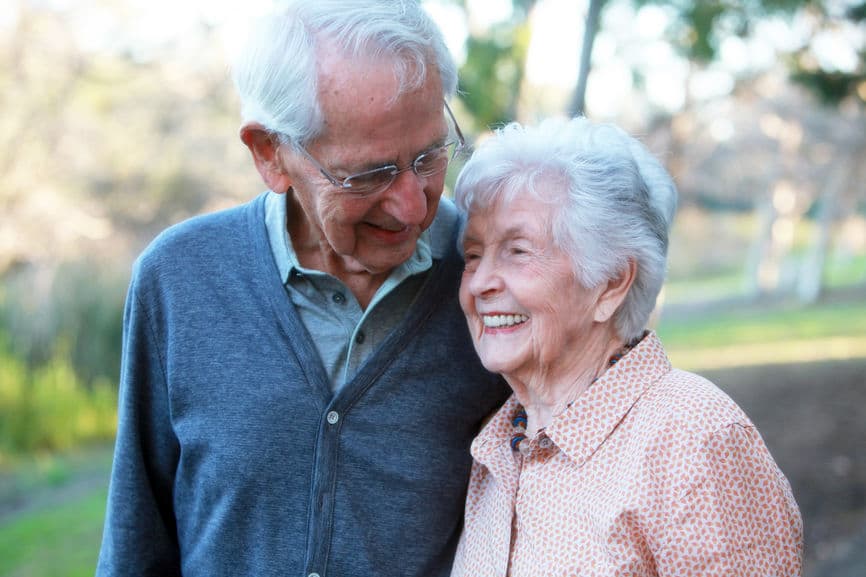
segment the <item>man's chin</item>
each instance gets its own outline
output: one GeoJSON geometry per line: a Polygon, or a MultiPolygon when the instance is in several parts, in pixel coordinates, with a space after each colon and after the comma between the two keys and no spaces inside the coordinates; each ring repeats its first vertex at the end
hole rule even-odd
{"type": "Polygon", "coordinates": [[[364,254],[359,254],[356,261],[360,267],[371,274],[378,274],[389,273],[396,268],[411,258],[415,250],[416,242],[408,242],[396,247],[383,248],[375,251],[364,254]]]}

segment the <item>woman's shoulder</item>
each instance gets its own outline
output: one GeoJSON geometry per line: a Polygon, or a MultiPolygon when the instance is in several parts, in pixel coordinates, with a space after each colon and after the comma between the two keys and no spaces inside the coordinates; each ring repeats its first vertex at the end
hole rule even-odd
{"type": "Polygon", "coordinates": [[[657,415],[667,427],[700,436],[711,434],[732,425],[754,427],[752,422],[741,407],[724,391],[710,380],[696,373],[674,368],[666,374],[650,388],[641,400],[645,412],[657,415]]]}

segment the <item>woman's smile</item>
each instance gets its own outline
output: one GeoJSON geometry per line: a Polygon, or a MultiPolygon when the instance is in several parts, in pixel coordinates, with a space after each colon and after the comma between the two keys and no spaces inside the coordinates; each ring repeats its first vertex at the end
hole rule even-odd
{"type": "Polygon", "coordinates": [[[529,320],[528,316],[521,314],[495,313],[493,314],[486,314],[482,315],[482,321],[485,327],[494,329],[511,328],[522,324],[529,320]]]}

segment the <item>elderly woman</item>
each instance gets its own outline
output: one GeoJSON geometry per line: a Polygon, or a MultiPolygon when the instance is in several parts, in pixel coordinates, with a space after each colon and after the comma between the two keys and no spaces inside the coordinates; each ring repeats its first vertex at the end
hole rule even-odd
{"type": "Polygon", "coordinates": [[[486,368],[504,376],[514,393],[472,442],[473,468],[466,504],[465,523],[452,576],[785,576],[801,574],[802,521],[789,485],[752,422],[728,396],[701,376],[672,368],[657,334],[644,330],[664,279],[669,230],[676,203],[676,189],[668,174],[643,146],[616,127],[586,121],[550,119],[536,128],[508,125],[480,147],[462,171],[454,195],[468,217],[463,240],[466,265],[459,296],[477,352],[486,368]]]}

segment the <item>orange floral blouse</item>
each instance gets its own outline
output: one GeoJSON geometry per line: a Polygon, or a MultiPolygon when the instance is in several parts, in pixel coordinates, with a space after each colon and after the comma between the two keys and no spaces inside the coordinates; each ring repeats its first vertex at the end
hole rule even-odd
{"type": "Polygon", "coordinates": [[[524,576],[658,576],[669,577],[726,576],[784,577],[802,574],[803,522],[787,479],[777,466],[752,422],[726,394],[701,376],[673,369],[657,336],[651,332],[544,430],[523,442],[525,454],[509,447],[517,401],[513,395],[472,442],[473,467],[466,504],[465,523],[451,577],[524,576]]]}

